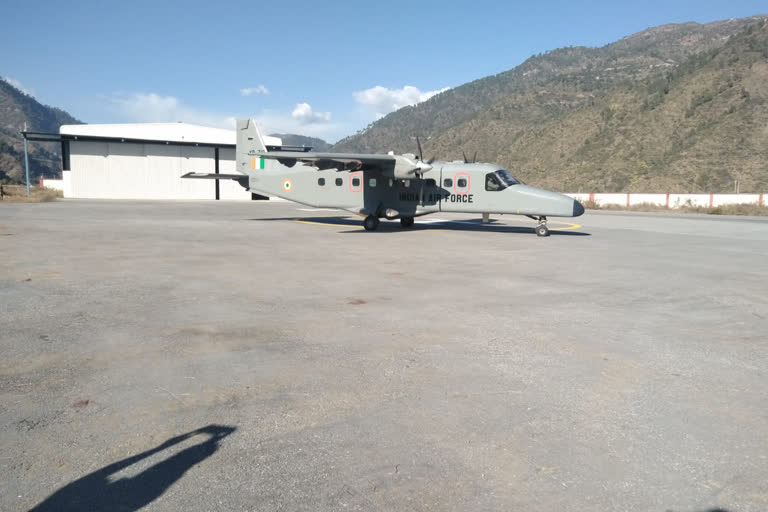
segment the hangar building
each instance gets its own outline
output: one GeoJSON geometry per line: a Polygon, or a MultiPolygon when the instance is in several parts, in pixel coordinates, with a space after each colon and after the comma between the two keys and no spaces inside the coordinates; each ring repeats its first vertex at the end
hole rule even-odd
{"type": "MultiPolygon", "coordinates": [[[[139,124],[104,124],[62,125],[59,134],[62,146],[63,184],[64,198],[142,199],[213,199],[246,200],[266,198],[248,192],[233,180],[202,180],[180,179],[186,172],[235,173],[235,131],[182,123],[143,123],[139,124]]],[[[274,137],[265,137],[265,145],[280,147],[282,140],[274,137]]]]}

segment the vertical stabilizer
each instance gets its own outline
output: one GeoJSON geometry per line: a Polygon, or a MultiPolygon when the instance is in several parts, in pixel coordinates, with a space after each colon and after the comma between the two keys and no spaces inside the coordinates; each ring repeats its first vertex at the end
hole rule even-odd
{"type": "Polygon", "coordinates": [[[236,146],[237,170],[244,174],[249,174],[257,167],[253,164],[259,160],[259,153],[267,151],[265,144],[254,119],[237,119],[236,124],[237,137],[236,146]]]}

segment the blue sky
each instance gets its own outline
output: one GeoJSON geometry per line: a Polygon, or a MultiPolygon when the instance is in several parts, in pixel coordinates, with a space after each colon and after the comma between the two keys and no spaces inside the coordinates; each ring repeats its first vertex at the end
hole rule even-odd
{"type": "Polygon", "coordinates": [[[137,1],[125,2],[89,1],[59,2],[6,0],[0,18],[0,75],[31,92],[40,102],[62,108],[87,123],[184,121],[226,127],[238,116],[255,116],[267,130],[319,136],[332,141],[353,133],[395,108],[424,99],[434,92],[515,67],[531,55],[570,45],[601,46],[648,27],[667,23],[702,22],[768,13],[768,5],[758,1],[657,1],[633,2],[605,1],[583,2],[544,0],[521,3],[500,1],[444,2],[397,1],[279,2],[260,1],[206,2],[137,1]]]}

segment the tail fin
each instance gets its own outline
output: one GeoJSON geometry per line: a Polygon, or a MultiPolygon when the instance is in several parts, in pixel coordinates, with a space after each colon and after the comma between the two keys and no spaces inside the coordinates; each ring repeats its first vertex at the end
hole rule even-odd
{"type": "Polygon", "coordinates": [[[259,157],[259,153],[267,151],[265,144],[254,119],[237,119],[236,124],[237,137],[236,144],[237,170],[245,174],[250,174],[250,171],[257,168],[259,157]]]}

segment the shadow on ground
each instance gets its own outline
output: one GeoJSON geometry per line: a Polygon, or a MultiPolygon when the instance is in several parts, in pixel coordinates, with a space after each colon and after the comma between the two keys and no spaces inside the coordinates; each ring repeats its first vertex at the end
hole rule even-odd
{"type": "Polygon", "coordinates": [[[159,497],[191,468],[216,452],[219,446],[219,441],[234,432],[237,428],[229,426],[209,425],[200,429],[172,438],[154,448],[109,465],[71,483],[56,492],[30,511],[36,512],[71,511],[135,511],[147,505],[159,497]],[[146,458],[159,453],[196,435],[208,435],[207,440],[187,448],[150,467],[133,477],[111,480],[111,476],[146,458]]]}
{"type": "MultiPolygon", "coordinates": [[[[376,231],[378,233],[398,233],[431,230],[469,231],[478,231],[504,233],[534,234],[534,227],[514,226],[499,224],[492,220],[491,223],[483,223],[481,219],[459,220],[423,221],[416,219],[416,223],[411,228],[401,228],[399,221],[381,221],[376,231]]],[[[286,221],[291,220],[302,223],[343,227],[355,229],[342,231],[338,233],[354,233],[365,232],[362,226],[362,219],[340,216],[329,216],[327,217],[288,217],[260,218],[248,219],[254,221],[286,221]]],[[[559,229],[560,224],[556,221],[550,221],[550,235],[555,236],[591,236],[591,234],[572,230],[559,229]]]]}

